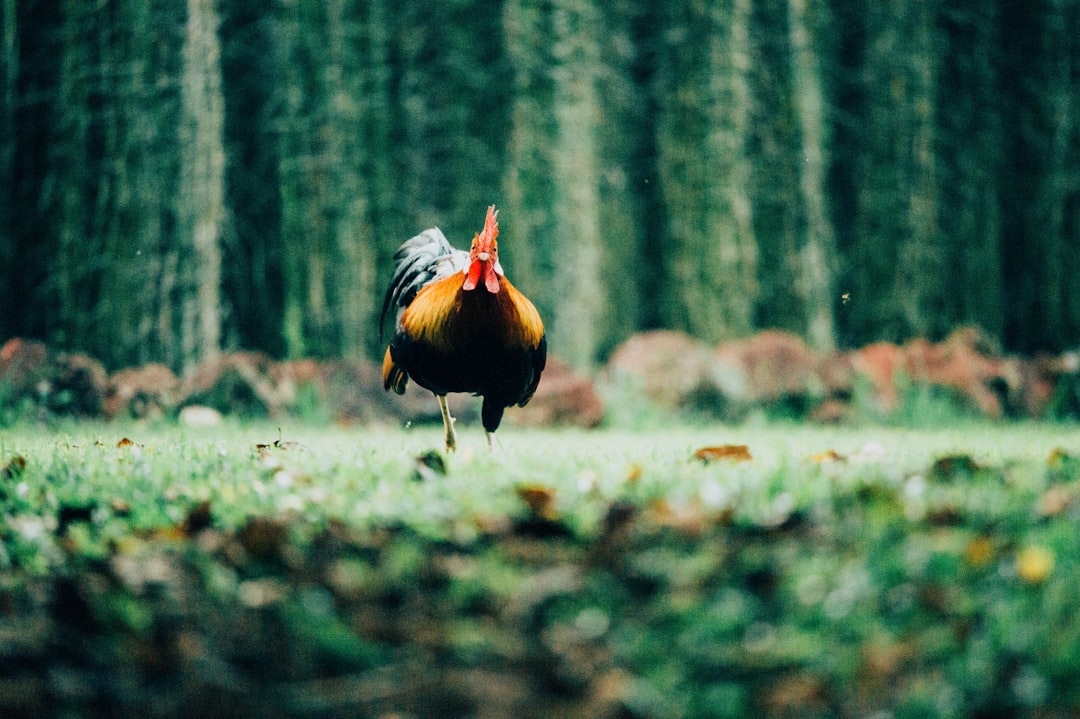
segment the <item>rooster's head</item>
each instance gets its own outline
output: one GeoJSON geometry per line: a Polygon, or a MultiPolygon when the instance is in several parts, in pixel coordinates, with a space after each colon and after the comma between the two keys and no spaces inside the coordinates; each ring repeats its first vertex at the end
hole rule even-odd
{"type": "Polygon", "coordinates": [[[484,228],[479,234],[475,235],[471,246],[468,265],[465,270],[466,278],[463,286],[463,290],[474,290],[478,285],[482,276],[484,286],[489,293],[498,293],[500,288],[498,276],[504,274],[498,259],[497,237],[498,235],[497,212],[494,205],[488,207],[484,228]]]}

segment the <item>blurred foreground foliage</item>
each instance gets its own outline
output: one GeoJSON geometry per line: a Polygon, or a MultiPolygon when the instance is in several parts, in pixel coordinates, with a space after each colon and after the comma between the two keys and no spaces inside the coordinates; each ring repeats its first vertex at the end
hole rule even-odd
{"type": "Polygon", "coordinates": [[[442,457],[429,451],[435,432],[343,434],[272,441],[232,426],[214,436],[163,428],[155,440],[0,432],[0,713],[4,716],[104,716],[425,717],[821,717],[1074,716],[1080,705],[1080,535],[1080,458],[1067,430],[1022,426],[935,434],[879,429],[872,434],[776,427],[660,434],[506,433],[499,452],[442,457]],[[720,438],[740,444],[695,448],[720,438]]]}

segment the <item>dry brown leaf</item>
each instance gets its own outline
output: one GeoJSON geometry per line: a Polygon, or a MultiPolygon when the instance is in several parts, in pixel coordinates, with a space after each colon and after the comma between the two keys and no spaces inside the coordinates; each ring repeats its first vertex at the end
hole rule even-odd
{"type": "Polygon", "coordinates": [[[862,667],[867,678],[879,682],[892,680],[902,669],[915,653],[913,648],[908,644],[882,638],[869,641],[862,651],[862,667]]]}
{"type": "Polygon", "coordinates": [[[288,451],[303,449],[304,445],[300,442],[283,440],[281,429],[279,427],[279,438],[270,443],[260,443],[256,444],[256,450],[260,458],[264,458],[270,454],[272,450],[277,449],[288,451]]]}
{"type": "Polygon", "coordinates": [[[823,452],[812,455],[809,459],[809,461],[817,463],[844,462],[846,458],[835,451],[830,449],[823,452]]]}
{"type": "Polygon", "coordinates": [[[1046,517],[1058,515],[1070,507],[1076,499],[1076,493],[1070,485],[1054,485],[1049,488],[1039,499],[1037,503],[1037,511],[1040,516],[1046,517]]]}
{"type": "Polygon", "coordinates": [[[984,467],[974,460],[970,455],[965,454],[944,455],[935,460],[930,470],[930,476],[940,480],[954,478],[957,474],[973,475],[984,467]]]}
{"type": "Polygon", "coordinates": [[[1060,446],[1051,451],[1046,464],[1051,467],[1055,467],[1065,462],[1066,462],[1073,458],[1064,450],[1060,446]]]}
{"type": "Polygon", "coordinates": [[[763,693],[761,701],[767,716],[785,716],[794,707],[803,707],[810,715],[820,715],[827,706],[828,689],[824,681],[810,672],[798,672],[779,677],[771,681],[763,693]]]}
{"type": "Polygon", "coordinates": [[[250,555],[262,559],[270,558],[278,554],[288,540],[289,532],[287,525],[275,519],[259,517],[253,517],[238,532],[237,537],[241,545],[250,555]]]}
{"type": "Polygon", "coordinates": [[[553,488],[540,485],[521,485],[516,488],[517,495],[524,501],[534,516],[548,520],[553,520],[559,515],[554,505],[556,492],[553,488]]]}
{"type": "Polygon", "coordinates": [[[648,504],[648,518],[658,526],[674,529],[689,535],[702,535],[708,527],[709,519],[699,505],[686,502],[674,504],[665,499],[658,499],[648,504]]]}
{"type": "Polygon", "coordinates": [[[744,461],[751,461],[753,458],[749,450],[747,445],[722,445],[720,446],[709,446],[700,448],[694,452],[694,457],[699,460],[706,463],[714,461],[722,460],[739,462],[744,461]]]}
{"type": "Polygon", "coordinates": [[[20,476],[25,469],[27,463],[25,458],[20,455],[15,455],[0,467],[0,478],[5,479],[11,479],[20,476]]]}
{"type": "Polygon", "coordinates": [[[193,535],[212,525],[211,504],[209,500],[203,500],[190,509],[182,525],[182,530],[188,535],[193,535]]]}
{"type": "Polygon", "coordinates": [[[973,567],[978,568],[984,567],[994,559],[994,548],[990,537],[984,535],[980,535],[973,538],[968,544],[964,553],[964,557],[967,564],[973,567]]]}
{"type": "Polygon", "coordinates": [[[124,437],[117,443],[116,448],[129,448],[135,446],[135,444],[130,438],[124,437]]]}

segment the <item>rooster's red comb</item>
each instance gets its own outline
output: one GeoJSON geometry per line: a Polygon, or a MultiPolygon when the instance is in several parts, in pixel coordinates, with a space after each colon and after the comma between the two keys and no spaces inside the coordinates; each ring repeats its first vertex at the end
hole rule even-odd
{"type": "Polygon", "coordinates": [[[494,205],[488,206],[484,227],[480,235],[481,240],[493,244],[498,236],[498,227],[497,218],[498,212],[494,205]]]}

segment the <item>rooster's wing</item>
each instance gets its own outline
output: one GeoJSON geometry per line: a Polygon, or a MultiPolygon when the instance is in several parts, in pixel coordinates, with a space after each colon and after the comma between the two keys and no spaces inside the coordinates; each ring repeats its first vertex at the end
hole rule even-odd
{"type": "Polygon", "coordinates": [[[388,310],[393,306],[397,309],[398,316],[412,301],[420,289],[431,282],[464,270],[468,261],[469,254],[451,246],[439,228],[428,229],[403,243],[394,256],[394,271],[386,292],[380,316],[380,339],[388,310]]]}

